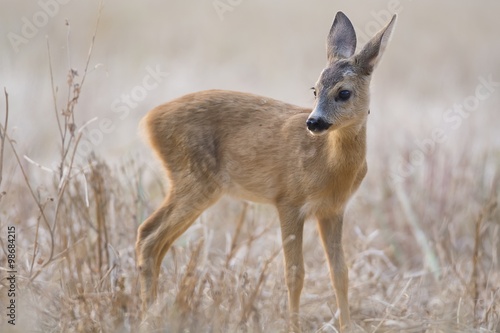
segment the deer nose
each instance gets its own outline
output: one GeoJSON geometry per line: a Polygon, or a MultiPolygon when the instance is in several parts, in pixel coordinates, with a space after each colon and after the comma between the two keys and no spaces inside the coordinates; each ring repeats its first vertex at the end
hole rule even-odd
{"type": "Polygon", "coordinates": [[[328,129],[331,125],[321,118],[308,118],[306,122],[307,128],[312,132],[320,132],[328,129]]]}

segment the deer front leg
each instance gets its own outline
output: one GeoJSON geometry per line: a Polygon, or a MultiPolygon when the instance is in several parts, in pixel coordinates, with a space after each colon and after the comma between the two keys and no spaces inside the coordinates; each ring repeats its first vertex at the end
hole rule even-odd
{"type": "Polygon", "coordinates": [[[348,269],[345,262],[342,244],[343,211],[337,215],[331,218],[318,218],[318,228],[329,266],[330,275],[336,294],[337,305],[340,310],[340,325],[341,331],[350,327],[350,316],[348,300],[348,269]]]}
{"type": "Polygon", "coordinates": [[[300,297],[304,281],[304,267],[302,245],[304,220],[295,208],[287,207],[278,208],[280,217],[282,238],[285,262],[285,274],[288,291],[289,310],[290,316],[291,332],[300,333],[299,310],[300,297]]]}

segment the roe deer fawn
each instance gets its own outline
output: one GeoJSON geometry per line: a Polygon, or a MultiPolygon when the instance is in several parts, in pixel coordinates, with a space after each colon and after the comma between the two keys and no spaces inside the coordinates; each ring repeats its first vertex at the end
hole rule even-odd
{"type": "Polygon", "coordinates": [[[348,299],[348,273],[342,246],[342,230],[344,209],[350,197],[359,186],[367,171],[366,158],[366,124],[369,111],[369,87],[371,75],[388,42],[397,15],[356,54],[356,36],[352,24],[342,12],[338,11],[327,39],[327,66],[322,72],[314,88],[315,102],[314,109],[303,108],[268,98],[240,92],[213,90],[189,94],[157,107],[146,115],[143,122],[150,144],[163,163],[170,181],[169,192],[163,204],[139,227],[136,246],[137,262],[139,267],[143,314],[156,297],[159,272],[162,260],[172,244],[195,220],[201,213],[225,194],[232,194],[246,199],[275,205],[280,219],[288,292],[291,330],[299,332],[299,303],[304,277],[302,245],[303,227],[306,217],[315,217],[327,258],[340,316],[340,329],[350,326],[348,299]]]}

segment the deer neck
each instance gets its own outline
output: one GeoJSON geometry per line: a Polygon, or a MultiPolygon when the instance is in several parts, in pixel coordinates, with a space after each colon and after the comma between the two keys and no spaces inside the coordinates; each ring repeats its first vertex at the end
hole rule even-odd
{"type": "Polygon", "coordinates": [[[338,167],[355,169],[364,163],[366,156],[366,120],[360,125],[343,127],[328,133],[328,154],[330,161],[330,165],[338,167]]]}

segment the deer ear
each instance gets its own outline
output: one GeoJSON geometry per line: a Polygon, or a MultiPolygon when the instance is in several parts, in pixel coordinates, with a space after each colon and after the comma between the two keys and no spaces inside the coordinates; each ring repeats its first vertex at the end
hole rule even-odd
{"type": "Polygon", "coordinates": [[[336,15],[327,39],[327,55],[328,63],[330,64],[339,59],[351,57],[354,53],[356,48],[356,34],[353,25],[344,13],[339,11],[336,15]]]}
{"type": "Polygon", "coordinates": [[[394,15],[388,25],[375,35],[363,48],[356,56],[355,61],[358,65],[364,69],[369,74],[371,73],[379,61],[387,45],[394,27],[397,15],[394,15]]]}

